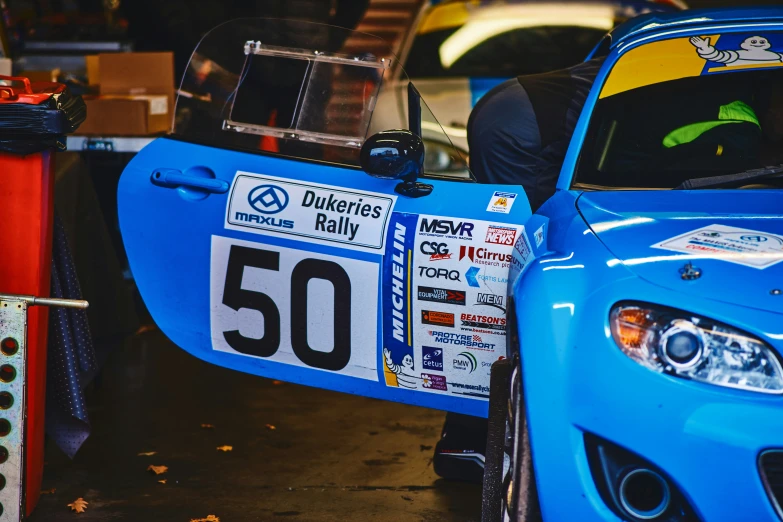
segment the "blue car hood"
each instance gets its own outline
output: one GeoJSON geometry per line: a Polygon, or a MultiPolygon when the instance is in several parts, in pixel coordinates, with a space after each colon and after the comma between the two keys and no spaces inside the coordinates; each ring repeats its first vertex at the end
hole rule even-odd
{"type": "Polygon", "coordinates": [[[707,298],[754,308],[783,313],[783,295],[773,295],[773,289],[783,289],[783,190],[703,190],[699,191],[591,192],[582,194],[577,201],[577,207],[590,228],[615,257],[637,275],[653,284],[707,298]],[[680,272],[689,262],[703,274],[698,279],[684,280],[680,272]]]}

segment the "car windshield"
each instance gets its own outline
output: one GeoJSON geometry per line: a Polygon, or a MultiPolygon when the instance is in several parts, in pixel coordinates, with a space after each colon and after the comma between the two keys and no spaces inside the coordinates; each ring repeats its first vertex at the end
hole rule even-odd
{"type": "Polygon", "coordinates": [[[460,1],[435,5],[425,13],[419,25],[406,62],[406,70],[412,78],[467,77],[509,77],[524,74],[534,74],[563,68],[582,61],[609,30],[625,19],[625,13],[619,13],[614,5],[607,3],[577,3],[537,2],[476,4],[460,1]]]}
{"type": "MultiPolygon", "coordinates": [[[[735,174],[769,165],[780,165],[783,161],[783,33],[764,33],[764,36],[742,34],[696,37],[658,42],[634,49],[617,62],[604,85],[592,114],[586,137],[582,146],[575,178],[575,187],[602,189],[669,189],[681,187],[686,181],[735,174]]],[[[778,177],[767,177],[739,185],[747,188],[773,188],[781,185],[778,177]]],[[[713,189],[714,183],[701,183],[696,186],[713,189]]]]}

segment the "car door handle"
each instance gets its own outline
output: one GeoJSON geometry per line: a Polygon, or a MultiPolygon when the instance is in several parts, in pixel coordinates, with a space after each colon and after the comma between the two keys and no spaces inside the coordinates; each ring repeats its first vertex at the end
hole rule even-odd
{"type": "Polygon", "coordinates": [[[211,178],[184,174],[178,170],[170,169],[156,169],[151,176],[151,181],[154,185],[166,188],[175,188],[184,187],[196,189],[210,193],[219,194],[227,192],[230,186],[227,181],[211,178]]]}

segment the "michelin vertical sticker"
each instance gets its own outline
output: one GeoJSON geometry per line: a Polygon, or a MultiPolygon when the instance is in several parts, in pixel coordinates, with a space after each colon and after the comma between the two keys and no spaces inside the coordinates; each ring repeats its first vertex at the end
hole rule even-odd
{"type": "Polygon", "coordinates": [[[383,264],[383,345],[382,349],[385,381],[388,386],[412,389],[419,389],[422,377],[416,373],[416,365],[414,361],[412,324],[413,245],[418,216],[409,214],[393,213],[389,225],[389,233],[383,264]]]}
{"type": "Polygon", "coordinates": [[[308,238],[313,242],[338,243],[349,248],[380,253],[384,247],[387,225],[397,197],[379,193],[354,191],[316,183],[294,182],[283,178],[238,172],[232,184],[224,223],[227,229],[266,235],[290,235],[308,238]]]}
{"type": "Polygon", "coordinates": [[[716,224],[695,230],[653,245],[651,247],[671,251],[687,253],[697,256],[717,259],[759,269],[767,268],[783,261],[783,237],[765,232],[716,224]]]}
{"type": "Polygon", "coordinates": [[[384,299],[395,299],[395,288],[410,286],[411,322],[403,326],[395,324],[394,311],[384,318],[385,347],[383,357],[387,385],[415,389],[422,392],[462,396],[483,400],[489,396],[489,371],[491,364],[506,355],[506,288],[513,251],[523,227],[477,220],[428,215],[412,216],[394,213],[388,233],[384,272],[384,299]],[[402,340],[394,335],[410,328],[410,337],[402,340]],[[395,273],[410,277],[404,284],[395,281],[395,273]]]}

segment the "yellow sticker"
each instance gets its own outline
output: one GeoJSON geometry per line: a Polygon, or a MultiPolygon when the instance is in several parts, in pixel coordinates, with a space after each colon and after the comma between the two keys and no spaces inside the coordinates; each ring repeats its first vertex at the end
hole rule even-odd
{"type": "Polygon", "coordinates": [[[766,69],[783,67],[783,33],[777,31],[760,35],[755,33],[727,33],[720,35],[704,35],[657,41],[634,48],[622,55],[614,66],[601,91],[600,98],[604,98],[641,87],[683,78],[742,70],[766,69]]]}

